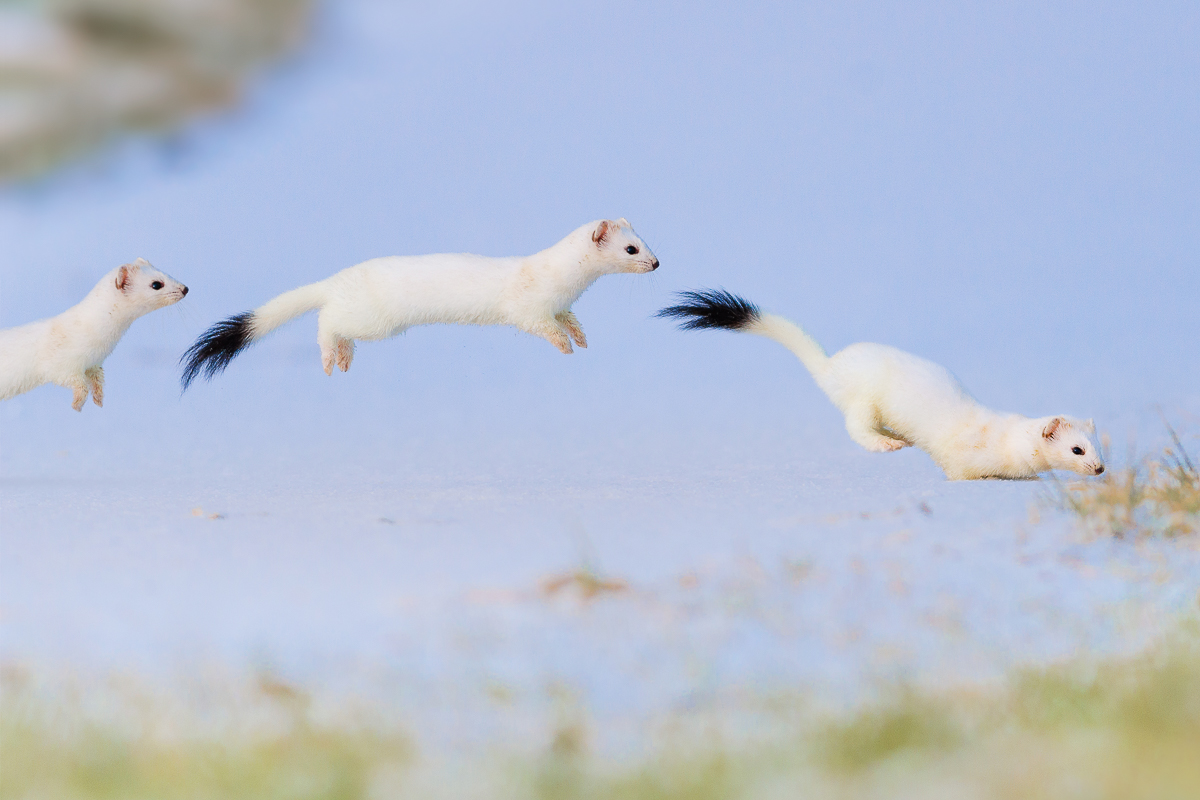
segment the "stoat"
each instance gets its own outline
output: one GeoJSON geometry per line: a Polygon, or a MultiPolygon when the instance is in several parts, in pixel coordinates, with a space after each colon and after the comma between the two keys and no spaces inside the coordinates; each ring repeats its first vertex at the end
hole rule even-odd
{"type": "Polygon", "coordinates": [[[232,316],[210,327],[183,355],[182,385],[185,390],[200,373],[210,379],[222,371],[237,354],[278,327],[307,312],[318,310],[318,340],[324,372],[331,375],[334,365],[347,372],[354,354],[355,340],[377,340],[392,337],[414,326],[438,323],[514,326],[548,341],[565,354],[573,353],[572,342],[586,348],[586,338],[570,307],[598,277],[616,273],[645,273],[658,269],[659,261],[624,219],[595,221],[579,228],[551,247],[530,256],[494,258],[468,254],[443,254],[376,258],[345,269],[327,279],[284,293],[255,310],[232,316]]]}
{"type": "Polygon", "coordinates": [[[73,390],[72,408],[80,412],[90,393],[95,405],[102,406],[104,382],[103,362],[112,352],[134,320],[154,310],[176,303],[188,293],[187,287],[140,259],[110,271],[80,303],[55,317],[0,331],[0,400],[5,400],[46,383],[54,383],[73,390]]]}
{"type": "Polygon", "coordinates": [[[1092,420],[1079,420],[1064,416],[1033,418],[996,412],[979,404],[946,368],[893,347],[870,343],[853,344],[830,357],[802,328],[782,317],[762,313],[756,305],[721,289],[681,293],[682,303],[660,310],[659,316],[683,319],[683,329],[721,328],[759,335],[776,341],[791,350],[808,369],[820,387],[844,415],[848,433],[854,441],[871,452],[887,452],[914,445],[928,453],[951,480],[991,478],[1030,479],[1047,470],[1068,470],[1085,475],[1100,475],[1105,469],[1092,420]]]}

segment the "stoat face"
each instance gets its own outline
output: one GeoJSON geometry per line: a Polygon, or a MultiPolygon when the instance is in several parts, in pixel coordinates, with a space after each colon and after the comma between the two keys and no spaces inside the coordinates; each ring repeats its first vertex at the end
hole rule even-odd
{"type": "Polygon", "coordinates": [[[1052,469],[1072,471],[1082,475],[1098,475],[1104,472],[1105,468],[1102,455],[1095,439],[1095,427],[1092,420],[1079,420],[1060,416],[1047,419],[1042,430],[1042,450],[1049,464],[1052,469]]]}
{"type": "Polygon", "coordinates": [[[599,251],[600,261],[608,273],[646,273],[656,270],[660,262],[647,245],[633,230],[626,219],[600,221],[593,230],[591,238],[594,245],[599,251]]]}
{"type": "Polygon", "coordinates": [[[176,303],[188,293],[188,288],[165,273],[155,268],[144,259],[138,258],[134,263],[124,265],[118,269],[115,278],[115,288],[124,299],[140,310],[148,312],[176,303]]]}

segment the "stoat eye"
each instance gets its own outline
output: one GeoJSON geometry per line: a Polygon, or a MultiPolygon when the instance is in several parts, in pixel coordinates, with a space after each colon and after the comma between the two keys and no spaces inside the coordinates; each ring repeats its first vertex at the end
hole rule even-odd
{"type": "Polygon", "coordinates": [[[639,251],[637,247],[632,245],[630,245],[625,248],[625,250],[628,254],[633,255],[637,254],[639,251]]]}
{"type": "Polygon", "coordinates": [[[1072,448],[1072,453],[1076,455],[1084,455],[1085,451],[1080,447],[1076,446],[1072,448]]]}
{"type": "Polygon", "coordinates": [[[155,290],[159,290],[163,288],[164,284],[160,281],[155,281],[151,283],[151,288],[155,290]]]}

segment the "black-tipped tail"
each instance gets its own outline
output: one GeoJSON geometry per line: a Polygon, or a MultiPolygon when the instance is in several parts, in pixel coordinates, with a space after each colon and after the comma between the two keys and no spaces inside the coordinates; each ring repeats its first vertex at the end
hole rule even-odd
{"type": "Polygon", "coordinates": [[[235,356],[251,343],[253,312],[247,312],[227,318],[215,324],[202,334],[197,340],[181,357],[180,362],[184,366],[181,378],[182,388],[185,392],[195,378],[203,372],[205,379],[210,379],[224,370],[235,356]]]}
{"type": "Polygon", "coordinates": [[[733,330],[741,330],[759,318],[760,310],[756,305],[723,289],[680,292],[679,297],[685,302],[659,310],[656,316],[681,319],[680,329],[687,330],[718,328],[733,330]]]}

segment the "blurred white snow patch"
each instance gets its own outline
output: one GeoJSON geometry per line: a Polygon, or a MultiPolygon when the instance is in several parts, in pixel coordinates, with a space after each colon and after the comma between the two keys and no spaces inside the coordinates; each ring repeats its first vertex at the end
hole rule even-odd
{"type": "Polygon", "coordinates": [[[312,0],[34,0],[6,3],[0,10],[0,182],[38,174],[73,156],[102,146],[123,132],[166,132],[180,127],[198,115],[233,105],[247,79],[267,64],[293,51],[304,38],[312,0]]]}

